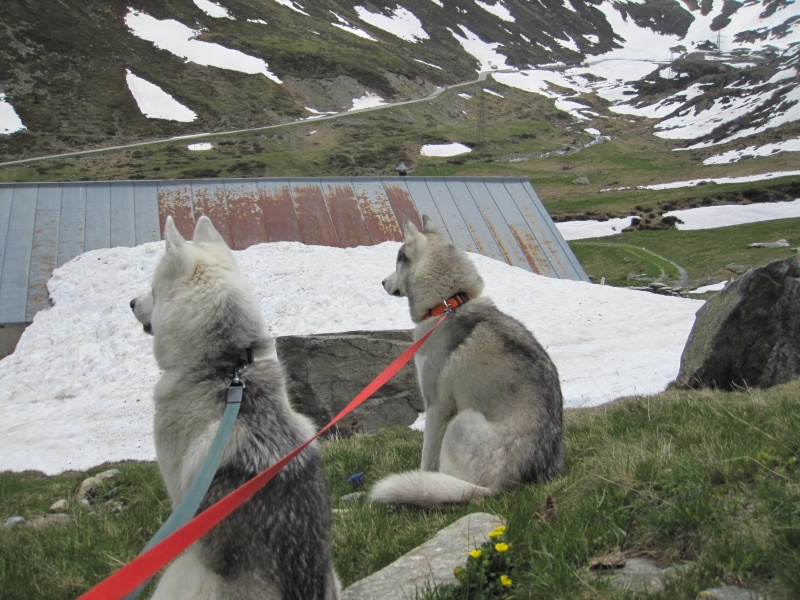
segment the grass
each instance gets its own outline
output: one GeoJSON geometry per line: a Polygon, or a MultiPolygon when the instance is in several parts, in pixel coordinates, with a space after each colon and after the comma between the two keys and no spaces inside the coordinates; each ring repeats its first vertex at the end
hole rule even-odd
{"type": "Polygon", "coordinates": [[[609,237],[574,241],[569,244],[589,276],[598,281],[604,276],[608,285],[623,286],[643,285],[643,281],[658,279],[670,284],[677,282],[677,270],[669,261],[685,268],[691,285],[702,284],[705,277],[714,276],[720,280],[732,278],[736,273],[727,269],[727,265],[735,264],[750,268],[762,265],[772,260],[784,259],[795,254],[791,248],[766,249],[749,249],[749,244],[756,242],[770,242],[786,238],[792,247],[800,246],[800,219],[784,219],[721,228],[692,231],[671,230],[635,231],[609,237]]]}
{"type": "MultiPolygon", "coordinates": [[[[348,509],[336,514],[333,533],[336,568],[345,586],[379,569],[432,536],[434,532],[470,512],[483,511],[507,518],[506,538],[514,555],[508,598],[627,598],[588,571],[590,559],[616,549],[628,556],[648,555],[663,565],[686,566],[655,598],[688,598],[707,588],[727,583],[746,586],[778,599],[800,596],[800,411],[797,404],[800,381],[771,389],[732,392],[669,390],[657,396],[630,398],[597,408],[565,412],[566,467],[562,476],[539,486],[526,486],[493,498],[438,510],[390,509],[361,501],[336,507],[348,509]],[[548,495],[555,501],[556,519],[541,517],[548,495]]],[[[122,473],[102,490],[99,501],[89,509],[70,505],[71,521],[41,529],[22,526],[0,529],[0,586],[4,598],[72,598],[134,556],[166,515],[166,495],[154,464],[129,462],[118,465],[122,473]]],[[[422,434],[395,426],[375,434],[321,443],[334,500],[351,491],[347,477],[362,471],[368,486],[386,474],[418,465],[422,434]]],[[[44,512],[59,497],[71,498],[83,472],[44,477],[31,473],[0,473],[0,505],[4,517],[19,514],[29,519],[44,512]]]]}

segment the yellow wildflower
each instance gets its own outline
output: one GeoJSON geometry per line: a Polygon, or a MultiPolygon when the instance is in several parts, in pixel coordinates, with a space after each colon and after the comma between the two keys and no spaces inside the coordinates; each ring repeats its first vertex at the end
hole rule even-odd
{"type": "Polygon", "coordinates": [[[501,575],[500,579],[502,586],[507,587],[511,586],[512,584],[512,580],[506,575],[501,575]]]}
{"type": "Polygon", "coordinates": [[[503,532],[498,530],[499,529],[495,529],[488,533],[489,538],[494,539],[498,538],[499,537],[503,534],[503,532]]]}
{"type": "Polygon", "coordinates": [[[498,534],[503,534],[506,530],[506,526],[499,526],[495,528],[494,531],[498,532],[498,534]]]}
{"type": "Polygon", "coordinates": [[[509,544],[501,542],[495,545],[495,549],[498,553],[502,553],[506,552],[509,548],[509,544]]]}
{"type": "Polygon", "coordinates": [[[469,552],[469,556],[475,559],[481,558],[480,557],[482,553],[481,549],[475,549],[469,552]]]}
{"type": "Polygon", "coordinates": [[[462,568],[460,567],[456,567],[454,571],[455,575],[457,575],[461,573],[462,572],[462,568]]]}

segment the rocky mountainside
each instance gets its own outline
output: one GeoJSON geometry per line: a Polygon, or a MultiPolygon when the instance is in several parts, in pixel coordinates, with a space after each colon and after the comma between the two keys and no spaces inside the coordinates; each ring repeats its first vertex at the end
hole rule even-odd
{"type": "Polygon", "coordinates": [[[353,109],[359,98],[379,98],[383,103],[421,97],[442,86],[475,79],[480,71],[494,71],[497,83],[527,89],[511,76],[529,76],[544,67],[564,73],[564,83],[549,81],[547,93],[567,88],[567,96],[600,94],[603,110],[658,118],[655,134],[696,144],[720,142],[770,128],[781,131],[777,138],[796,137],[800,108],[797,62],[800,48],[800,11],[794,0],[633,0],[626,2],[603,0],[363,0],[105,0],[66,1],[6,0],[0,4],[0,108],[15,115],[11,126],[0,123],[0,160],[156,138],[268,125],[353,109]],[[622,79],[630,85],[620,97],[600,93],[613,76],[583,71],[569,75],[568,68],[623,58],[650,61],[643,71],[622,79]],[[184,109],[185,118],[154,114],[142,108],[142,94],[168,99],[184,109]],[[700,134],[685,131],[686,122],[695,123],[705,114],[713,121],[700,134]]]}

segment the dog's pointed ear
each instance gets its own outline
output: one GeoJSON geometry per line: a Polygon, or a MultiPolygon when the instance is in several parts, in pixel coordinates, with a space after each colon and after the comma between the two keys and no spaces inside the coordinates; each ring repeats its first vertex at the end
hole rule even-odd
{"type": "Polygon", "coordinates": [[[174,223],[172,216],[167,216],[164,228],[164,235],[167,250],[173,247],[178,247],[184,244],[185,240],[180,233],[174,223]]]}
{"type": "Polygon", "coordinates": [[[406,217],[404,221],[404,235],[406,240],[412,239],[412,238],[420,233],[418,228],[410,218],[406,217]]]}
{"type": "Polygon", "coordinates": [[[406,218],[404,225],[404,232],[405,236],[404,243],[405,253],[408,258],[414,260],[420,255],[426,244],[426,239],[416,226],[410,219],[406,218]]]}
{"type": "Polygon", "coordinates": [[[203,215],[197,221],[193,236],[193,242],[218,243],[225,244],[224,240],[214,226],[211,220],[207,216],[203,215]]]}
{"type": "Polygon", "coordinates": [[[423,215],[423,233],[436,233],[439,231],[438,228],[431,218],[427,215],[423,215]]]}

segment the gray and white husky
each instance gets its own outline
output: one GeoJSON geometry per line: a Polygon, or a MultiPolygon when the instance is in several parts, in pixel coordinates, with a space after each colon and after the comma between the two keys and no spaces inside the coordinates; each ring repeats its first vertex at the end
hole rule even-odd
{"type": "MultiPolygon", "coordinates": [[[[245,386],[239,414],[221,463],[201,507],[202,511],[315,434],[313,423],[293,410],[286,395],[283,371],[274,354],[273,340],[268,336],[255,293],[239,272],[232,253],[207,216],[198,219],[191,243],[183,239],[169,216],[165,225],[166,252],[156,268],[150,293],[130,301],[134,313],[146,332],[152,334],[155,358],[163,373],[154,390],[155,415],[154,428],[157,461],[174,508],[181,501],[209,450],[226,406],[226,389],[243,352],[252,351],[257,361],[242,376],[245,386]]],[[[328,486],[318,449],[313,444],[285,467],[271,482],[172,563],[163,575],[152,598],[165,599],[336,599],[341,594],[330,552],[332,515],[328,486]]]]}
{"type": "Polygon", "coordinates": [[[372,500],[389,503],[428,506],[469,501],[472,497],[484,497],[519,484],[544,480],[560,473],[563,467],[562,423],[563,403],[557,369],[544,349],[522,323],[500,311],[489,298],[482,297],[483,281],[471,260],[424,215],[422,232],[409,220],[404,225],[405,240],[398,253],[395,272],[382,282],[387,293],[407,297],[417,340],[432,328],[438,319],[434,316],[448,304],[452,312],[414,357],[426,412],[421,470],[392,475],[378,482],[369,493],[372,500]]]}

